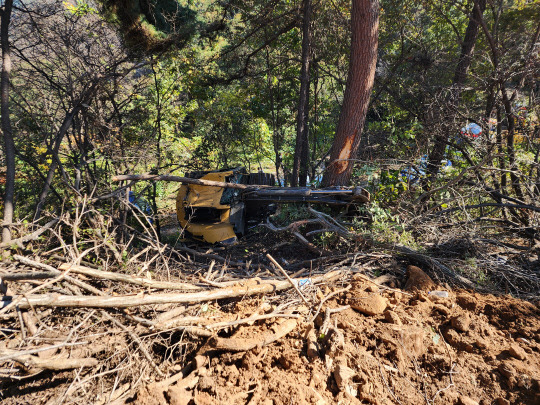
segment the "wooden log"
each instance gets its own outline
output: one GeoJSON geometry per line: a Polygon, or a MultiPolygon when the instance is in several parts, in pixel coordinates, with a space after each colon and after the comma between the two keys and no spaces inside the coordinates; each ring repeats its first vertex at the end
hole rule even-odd
{"type": "Polygon", "coordinates": [[[227,188],[238,189],[244,190],[250,188],[264,187],[265,186],[252,185],[248,186],[243,184],[230,183],[208,180],[190,178],[177,176],[165,175],[155,175],[143,174],[141,175],[120,175],[112,177],[112,181],[121,181],[125,180],[140,181],[166,181],[179,182],[189,184],[227,188]]]}
{"type": "Polygon", "coordinates": [[[56,277],[61,273],[51,272],[39,272],[31,271],[29,272],[3,273],[0,272],[0,279],[8,281],[34,280],[47,279],[56,277]]]}
{"type": "Polygon", "coordinates": [[[18,356],[14,355],[12,359],[17,362],[22,364],[26,367],[31,368],[38,368],[57,371],[73,369],[77,369],[83,367],[93,367],[99,364],[97,359],[91,358],[53,358],[43,359],[36,356],[26,355],[18,356]]]}
{"type": "MultiPolygon", "coordinates": [[[[292,287],[289,281],[264,281],[253,279],[241,285],[210,291],[187,293],[145,294],[114,296],[70,296],[51,293],[51,294],[5,297],[0,301],[0,308],[5,307],[15,300],[19,300],[18,308],[25,309],[39,306],[43,307],[96,308],[126,308],[147,305],[174,303],[187,304],[211,301],[220,299],[240,297],[262,294],[269,294],[288,289],[292,287]]],[[[310,279],[313,284],[332,281],[342,274],[339,270],[310,279]]]]}
{"type": "Polygon", "coordinates": [[[105,280],[116,281],[137,285],[150,288],[160,289],[183,290],[199,291],[205,288],[188,283],[160,281],[141,277],[133,276],[121,273],[117,273],[98,270],[83,266],[77,265],[65,264],[61,265],[59,269],[63,271],[68,270],[72,273],[80,274],[91,277],[105,280]]]}

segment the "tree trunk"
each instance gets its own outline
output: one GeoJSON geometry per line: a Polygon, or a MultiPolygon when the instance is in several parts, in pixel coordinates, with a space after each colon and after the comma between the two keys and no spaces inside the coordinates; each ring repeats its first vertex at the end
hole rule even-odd
{"type": "Polygon", "coordinates": [[[297,120],[297,132],[291,184],[294,187],[300,185],[305,187],[307,180],[307,162],[309,154],[308,131],[309,95],[309,81],[310,53],[311,49],[310,38],[311,0],[304,0],[303,23],[302,28],[303,32],[302,47],[302,61],[300,81],[300,89],[297,120]]]}
{"type": "Polygon", "coordinates": [[[449,134],[453,131],[452,123],[448,121],[455,113],[448,110],[448,108],[456,110],[459,105],[461,92],[466,80],[468,71],[471,64],[472,58],[479,29],[479,25],[486,7],[486,0],[478,0],[470,15],[468,24],[462,44],[461,51],[455,71],[450,99],[447,104],[447,113],[441,114],[441,119],[446,121],[436,139],[432,150],[429,156],[427,170],[429,177],[432,178],[437,175],[442,160],[444,156],[449,134]]]}
{"type": "Polygon", "coordinates": [[[323,186],[345,185],[349,183],[356,155],[360,142],[375,74],[377,58],[379,15],[379,0],[352,0],[351,23],[352,35],[348,77],[340,116],[332,148],[329,164],[323,178],[323,186]]]}
{"type": "Polygon", "coordinates": [[[50,190],[54,176],[59,165],[60,159],[58,155],[63,140],[71,126],[75,117],[83,107],[86,104],[90,104],[90,100],[96,90],[101,78],[96,78],[90,85],[88,89],[83,91],[80,98],[75,102],[72,110],[67,113],[62,124],[57,133],[55,138],[53,147],[51,152],[52,156],[52,161],[48,171],[45,183],[40,194],[36,205],[36,209],[34,217],[34,221],[40,219],[45,200],[50,190]]]}
{"type": "Polygon", "coordinates": [[[1,126],[3,137],[3,142],[6,165],[6,177],[4,201],[4,207],[2,233],[2,243],[11,242],[11,231],[10,227],[13,223],[14,209],[15,169],[15,148],[10,118],[9,101],[11,62],[9,42],[9,29],[13,0],[6,0],[4,5],[0,11],[1,15],[0,20],[0,39],[2,51],[2,66],[0,86],[0,98],[1,126]]]}
{"type": "Polygon", "coordinates": [[[511,100],[508,97],[504,84],[501,84],[502,101],[505,112],[508,125],[507,128],[507,152],[509,163],[511,185],[516,195],[520,200],[524,201],[524,196],[521,188],[519,176],[516,173],[518,170],[516,159],[514,146],[515,126],[515,116],[512,110],[511,100]]]}
{"type": "Polygon", "coordinates": [[[62,141],[72,124],[74,115],[78,113],[80,106],[77,106],[67,114],[59,130],[56,135],[55,141],[51,151],[52,157],[52,161],[50,166],[41,192],[38,198],[34,219],[36,221],[40,219],[45,200],[51,188],[53,179],[57,169],[59,160],[58,155],[62,141]]]}

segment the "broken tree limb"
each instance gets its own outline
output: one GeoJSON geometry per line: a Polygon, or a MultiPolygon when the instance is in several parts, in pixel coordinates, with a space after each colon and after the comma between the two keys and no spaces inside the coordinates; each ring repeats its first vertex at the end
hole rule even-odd
{"type": "MultiPolygon", "coordinates": [[[[6,307],[17,300],[20,308],[25,309],[32,307],[51,307],[84,308],[90,307],[99,308],[125,308],[148,305],[171,303],[196,303],[236,297],[273,293],[291,288],[289,281],[264,281],[253,279],[241,285],[210,291],[187,293],[145,294],[113,296],[74,296],[60,295],[52,293],[48,294],[5,297],[0,301],[0,307],[6,307]]],[[[334,280],[341,275],[341,271],[337,270],[312,279],[312,284],[334,280]]]]}
{"type": "MultiPolygon", "coordinates": [[[[52,274],[52,278],[62,275],[63,272],[71,269],[65,267],[62,271],[58,270],[51,266],[46,264],[34,261],[23,256],[18,255],[14,255],[14,258],[21,263],[25,264],[29,266],[44,270],[52,274]]],[[[100,295],[105,295],[105,293],[98,289],[84,282],[72,277],[68,275],[64,275],[63,279],[68,282],[77,286],[93,294],[100,295]]]]}
{"type": "Polygon", "coordinates": [[[89,342],[77,342],[73,343],[63,343],[55,345],[37,348],[28,350],[20,351],[8,349],[4,349],[0,350],[0,362],[7,360],[13,359],[15,357],[21,356],[32,355],[41,352],[67,347],[77,346],[86,344],[89,342]]]}
{"type": "Polygon", "coordinates": [[[282,338],[292,331],[297,326],[298,322],[293,319],[289,319],[282,323],[282,324],[275,328],[275,332],[265,332],[253,338],[225,338],[215,337],[210,340],[210,350],[218,350],[233,351],[237,352],[250,350],[258,346],[266,346],[282,338]]]}
{"type": "Polygon", "coordinates": [[[208,180],[190,178],[170,175],[157,175],[144,174],[140,175],[118,175],[112,177],[112,181],[122,181],[126,180],[139,181],[167,181],[206,186],[210,186],[235,189],[242,189],[242,190],[250,188],[265,187],[263,186],[252,185],[248,186],[243,184],[230,183],[208,180]]]}
{"type": "Polygon", "coordinates": [[[209,330],[226,328],[256,321],[274,318],[300,318],[300,315],[296,314],[272,313],[271,314],[259,315],[253,315],[249,317],[231,321],[226,321],[213,323],[209,323],[212,319],[201,317],[192,317],[188,316],[181,318],[176,318],[163,322],[154,324],[151,328],[153,330],[173,330],[176,328],[182,329],[189,326],[198,327],[204,330],[209,330]]]}
{"type": "Polygon", "coordinates": [[[39,272],[31,271],[29,272],[3,273],[0,273],[0,279],[7,281],[12,281],[33,280],[37,280],[53,278],[59,275],[53,272],[45,272],[47,271],[39,272]]]}
{"type": "Polygon", "coordinates": [[[171,282],[154,280],[141,277],[138,277],[120,273],[109,272],[78,265],[63,264],[58,268],[61,270],[65,270],[70,269],[72,273],[80,274],[91,277],[105,280],[116,281],[137,285],[150,288],[160,289],[183,290],[199,291],[205,289],[202,287],[196,286],[192,284],[179,282],[171,282]]]}
{"type": "Polygon", "coordinates": [[[269,254],[265,255],[276,267],[285,277],[296,291],[307,306],[310,307],[310,304],[306,299],[298,287],[298,285],[293,282],[293,281],[286,272],[273,257],[269,254]]]}
{"type": "Polygon", "coordinates": [[[20,351],[5,349],[0,350],[0,362],[8,360],[12,360],[24,365],[26,367],[31,367],[52,370],[65,370],[84,367],[92,367],[97,365],[98,361],[93,358],[69,358],[71,359],[55,357],[45,359],[32,355],[39,352],[40,352],[63,347],[85,344],[87,342],[76,342],[78,343],[65,344],[67,343],[30,350],[20,351]]]}
{"type": "Polygon", "coordinates": [[[279,228],[272,224],[269,218],[267,218],[266,223],[262,225],[274,232],[290,231],[296,237],[299,242],[312,252],[321,256],[330,254],[330,252],[326,250],[318,248],[310,242],[302,235],[296,230],[300,226],[313,223],[320,223],[319,219],[313,219],[303,220],[297,221],[288,225],[284,227],[279,228]]]}
{"type": "Polygon", "coordinates": [[[11,359],[29,368],[38,368],[57,371],[63,370],[76,369],[83,367],[93,367],[98,365],[98,360],[93,358],[52,358],[44,359],[31,355],[20,355],[16,356],[14,355],[11,359]]]}

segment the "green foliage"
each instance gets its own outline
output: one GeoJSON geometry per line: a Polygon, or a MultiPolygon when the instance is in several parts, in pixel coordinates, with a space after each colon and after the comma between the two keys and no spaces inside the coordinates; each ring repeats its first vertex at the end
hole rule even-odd
{"type": "Polygon", "coordinates": [[[312,217],[304,204],[280,204],[279,208],[277,212],[272,218],[274,225],[278,226],[287,225],[294,222],[312,217]]]}
{"type": "Polygon", "coordinates": [[[272,153],[271,146],[271,132],[265,120],[254,115],[250,107],[253,97],[246,89],[232,87],[218,92],[200,105],[199,113],[196,115],[194,133],[201,138],[201,143],[195,152],[194,157],[204,167],[223,167],[244,166],[251,170],[251,166],[266,167],[270,165],[272,153]]]}
{"type": "Polygon", "coordinates": [[[90,5],[84,0],[77,0],[74,4],[66,1],[64,4],[67,11],[79,17],[89,14],[95,14],[99,11],[90,5]]]}
{"type": "MultiPolygon", "coordinates": [[[[111,173],[184,172],[190,169],[210,169],[241,165],[251,170],[263,169],[285,177],[291,169],[294,154],[302,37],[298,24],[298,2],[234,1],[225,4],[211,1],[157,0],[142,2],[131,0],[107,1],[108,16],[93,0],[48,0],[27,5],[43,17],[34,21],[16,9],[12,87],[12,111],[17,150],[17,216],[32,218],[45,176],[55,161],[60,165],[45,203],[47,211],[75,205],[84,194],[109,192],[111,173]],[[55,157],[52,151],[59,128],[83,97],[85,105],[77,111],[55,157]],[[95,92],[85,93],[95,83],[95,92]]],[[[531,84],[538,70],[536,56],[528,54],[539,11],[537,3],[519,0],[501,3],[498,17],[489,10],[483,15],[490,32],[497,32],[498,65],[495,69],[489,42],[481,29],[461,102],[448,108],[455,69],[472,4],[438,1],[382,0],[377,77],[365,128],[365,138],[353,180],[355,184],[368,184],[375,202],[368,213],[374,219],[372,229],[380,240],[415,243],[393,212],[415,200],[426,191],[421,184],[410,184],[399,172],[431,150],[435,138],[443,133],[451,144],[445,156],[453,165],[434,179],[428,201],[435,209],[453,208],[459,196],[461,204],[489,202],[491,197],[458,188],[479,179],[467,171],[455,189],[442,187],[490,155],[497,157],[485,162],[491,172],[484,176],[487,185],[515,197],[508,171],[512,163],[523,183],[536,176],[538,145],[533,138],[538,124],[537,100],[531,84]],[[511,162],[507,138],[502,136],[502,145],[495,145],[495,134],[486,130],[478,140],[458,139],[459,129],[472,119],[482,124],[500,108],[503,129],[508,128],[499,90],[503,84],[511,98],[518,126],[514,148],[515,162],[511,162]],[[493,83],[495,105],[489,117],[484,117],[493,83]],[[521,117],[520,106],[526,106],[528,113],[521,117]],[[499,183],[506,178],[506,189],[499,183]]],[[[347,74],[350,0],[318,3],[313,13],[309,112],[310,176],[315,178],[324,170],[327,153],[338,121],[347,74]]],[[[176,185],[158,183],[155,190],[141,184],[133,189],[149,197],[155,192],[160,209],[176,185]]],[[[281,225],[307,215],[298,207],[284,207],[276,219],[281,225]]],[[[531,202],[537,196],[529,185],[522,187],[531,202]]],[[[319,243],[332,243],[331,236],[320,234],[319,243]]],[[[453,218],[466,219],[462,211],[453,214],[453,218]]]]}
{"type": "Polygon", "coordinates": [[[371,220],[368,225],[363,221],[354,218],[353,229],[360,234],[365,234],[367,238],[372,239],[376,243],[395,243],[410,247],[416,250],[422,250],[421,246],[417,243],[416,239],[412,233],[404,228],[398,215],[392,214],[389,209],[382,208],[376,200],[374,202],[360,208],[363,213],[368,215],[371,220]]]}

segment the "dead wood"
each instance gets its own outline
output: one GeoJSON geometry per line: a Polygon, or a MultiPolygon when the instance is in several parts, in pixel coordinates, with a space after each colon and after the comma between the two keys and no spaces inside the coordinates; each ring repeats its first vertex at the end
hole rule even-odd
{"type": "Polygon", "coordinates": [[[13,246],[17,246],[22,247],[22,243],[38,239],[40,235],[46,231],[51,228],[61,220],[58,217],[46,223],[44,226],[29,234],[19,238],[11,240],[10,242],[0,243],[0,249],[7,248],[13,246]]]}
{"type": "Polygon", "coordinates": [[[38,330],[36,323],[37,321],[34,316],[30,312],[26,311],[21,311],[21,316],[25,326],[26,326],[31,337],[37,334],[38,330]]]}
{"type": "Polygon", "coordinates": [[[250,188],[266,187],[264,186],[251,185],[249,186],[242,184],[230,183],[215,181],[199,179],[168,175],[155,175],[144,174],[140,175],[120,175],[112,177],[112,181],[122,181],[126,180],[139,181],[164,181],[179,182],[189,184],[227,188],[244,190],[250,188]]]}
{"type": "MultiPolygon", "coordinates": [[[[86,308],[90,307],[99,308],[126,308],[147,305],[171,303],[179,303],[184,304],[211,301],[220,299],[273,293],[291,288],[290,281],[264,281],[252,279],[239,286],[208,291],[190,293],[148,294],[142,293],[135,295],[109,296],[71,296],[55,294],[50,294],[3,297],[0,305],[4,307],[18,300],[20,309],[26,309],[32,307],[55,307],[86,308]]],[[[328,282],[340,276],[342,271],[334,271],[312,279],[312,283],[328,282]]]]}
{"type": "Polygon", "coordinates": [[[0,273],[0,279],[7,281],[16,281],[33,280],[37,280],[53,278],[59,275],[57,273],[49,272],[39,272],[31,271],[29,272],[3,273],[0,273]]]}
{"type": "Polygon", "coordinates": [[[259,346],[264,347],[282,338],[295,329],[298,323],[295,319],[288,319],[280,325],[274,328],[275,332],[265,332],[253,338],[225,338],[215,337],[210,340],[209,345],[209,350],[221,350],[238,352],[241,351],[247,351],[259,346]]]}
{"type": "Polygon", "coordinates": [[[211,321],[211,319],[206,317],[198,316],[181,316],[159,322],[155,322],[150,329],[161,330],[169,330],[173,329],[177,327],[192,326],[203,326],[211,321]]]}
{"type": "Polygon", "coordinates": [[[297,240],[309,250],[314,253],[321,256],[327,256],[332,254],[332,252],[322,248],[317,247],[298,231],[298,227],[310,224],[318,224],[322,226],[322,229],[318,229],[310,232],[305,236],[308,236],[316,233],[327,232],[333,232],[345,239],[350,239],[356,236],[356,235],[350,232],[342,225],[332,217],[324,213],[315,210],[311,207],[307,206],[310,213],[316,216],[316,218],[300,220],[289,224],[283,227],[276,227],[268,217],[264,226],[274,232],[281,232],[290,231],[297,239],[297,240]]]}
{"type": "Polygon", "coordinates": [[[319,348],[317,342],[317,337],[315,333],[315,327],[313,323],[310,323],[306,331],[305,338],[307,342],[307,356],[310,361],[312,361],[319,357],[319,348]]]}
{"type": "Polygon", "coordinates": [[[68,270],[72,269],[63,269],[63,271],[58,270],[53,267],[43,263],[37,262],[23,256],[18,255],[14,255],[14,258],[18,261],[24,264],[37,268],[45,270],[53,276],[49,278],[58,277],[64,274],[63,280],[75,285],[93,294],[105,296],[106,294],[100,290],[82,281],[76,279],[63,273],[68,270]]]}
{"type": "Polygon", "coordinates": [[[296,231],[293,232],[293,234],[301,244],[305,246],[307,249],[320,256],[324,256],[332,253],[325,249],[320,249],[306,239],[303,235],[296,231]]]}
{"type": "Polygon", "coordinates": [[[85,367],[93,367],[98,365],[98,360],[94,358],[62,358],[56,357],[44,359],[30,354],[21,354],[16,351],[7,349],[3,349],[0,353],[0,357],[3,359],[8,359],[13,360],[23,365],[28,368],[37,368],[56,371],[74,369],[85,367]]]}
{"type": "Polygon", "coordinates": [[[217,323],[210,323],[211,319],[203,317],[193,317],[189,316],[172,319],[164,322],[155,323],[152,327],[153,330],[173,330],[177,328],[183,329],[187,326],[191,326],[198,327],[204,330],[222,329],[243,324],[252,323],[256,321],[282,317],[283,318],[300,318],[300,315],[295,314],[277,313],[270,313],[272,314],[260,315],[255,314],[249,317],[231,321],[215,322],[217,323]]]}
{"type": "Polygon", "coordinates": [[[121,273],[116,273],[93,269],[88,267],[77,265],[67,264],[63,264],[58,268],[63,271],[69,269],[72,273],[83,274],[83,275],[100,279],[112,281],[116,281],[157,289],[185,290],[196,291],[204,290],[204,288],[202,287],[187,283],[177,282],[170,282],[154,280],[141,277],[133,276],[121,273]]]}
{"type": "Polygon", "coordinates": [[[281,232],[290,231],[296,237],[299,242],[312,252],[320,256],[328,255],[330,252],[323,249],[318,248],[306,239],[303,235],[298,232],[298,227],[308,224],[317,223],[321,222],[317,219],[302,220],[294,222],[284,227],[277,227],[273,224],[271,222],[269,218],[267,218],[266,223],[262,224],[269,229],[274,232],[281,232]]]}
{"type": "Polygon", "coordinates": [[[309,308],[310,304],[306,299],[298,287],[298,285],[293,282],[293,281],[286,272],[273,257],[269,254],[265,255],[276,267],[285,277],[296,291],[304,302],[309,308]]]}
{"type": "Polygon", "coordinates": [[[69,358],[71,359],[56,358],[42,359],[36,356],[29,355],[25,356],[15,357],[14,360],[30,368],[38,368],[58,371],[63,370],[76,369],[88,367],[93,367],[98,365],[98,360],[94,358],[69,358]]]}

